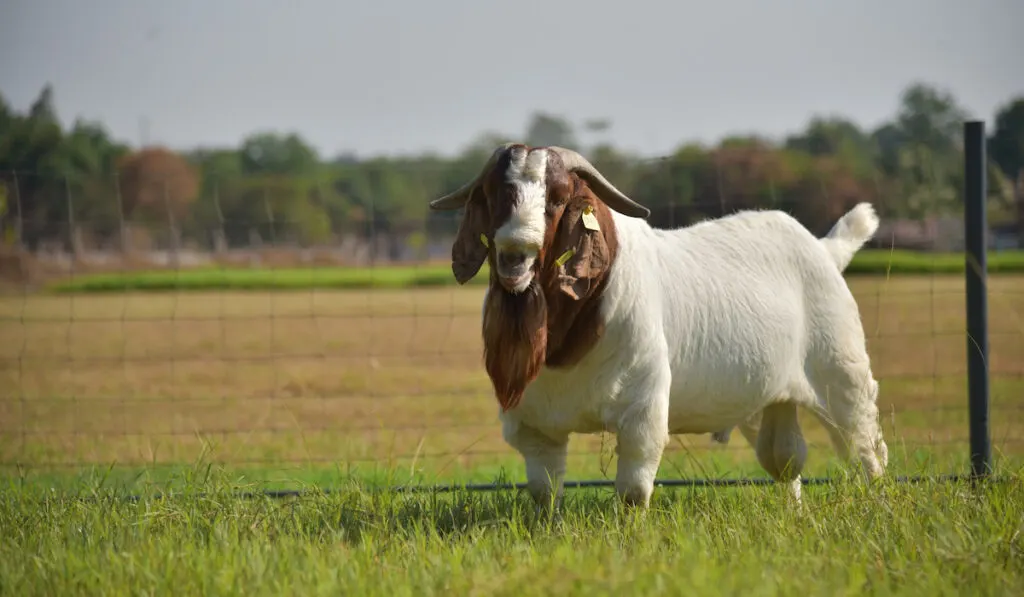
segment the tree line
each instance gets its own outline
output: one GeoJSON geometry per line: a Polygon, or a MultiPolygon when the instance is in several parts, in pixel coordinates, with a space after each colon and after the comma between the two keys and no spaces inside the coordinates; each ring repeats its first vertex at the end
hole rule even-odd
{"type": "MultiPolygon", "coordinates": [[[[728,137],[712,147],[688,142],[661,159],[639,159],[602,138],[611,125],[606,121],[572,122],[558,115],[535,112],[522,136],[485,132],[456,155],[384,156],[360,159],[345,155],[325,158],[295,133],[254,132],[237,147],[176,152],[160,146],[135,148],[111,137],[101,123],[78,120],[65,129],[57,116],[53,88],[46,86],[25,113],[16,113],[0,95],[0,228],[4,243],[34,249],[48,243],[71,249],[84,234],[94,246],[125,247],[127,230],[149,234],[174,247],[188,241],[204,247],[250,245],[252,241],[326,246],[348,236],[364,240],[380,233],[407,245],[423,245],[431,234],[450,233],[456,227],[458,214],[429,212],[427,202],[473,177],[496,144],[513,140],[535,145],[560,145],[582,151],[615,185],[652,210],[651,224],[660,227],[676,226],[746,208],[771,207],[787,210],[817,233],[824,233],[839,215],[858,201],[872,201],[884,217],[920,220],[930,215],[958,215],[962,207],[962,124],[968,113],[948,91],[916,82],[901,92],[893,118],[870,131],[841,116],[812,116],[804,129],[781,140],[752,135],[728,137]]],[[[1008,100],[997,111],[988,142],[991,222],[1024,222],[1024,95],[1008,100]]]]}

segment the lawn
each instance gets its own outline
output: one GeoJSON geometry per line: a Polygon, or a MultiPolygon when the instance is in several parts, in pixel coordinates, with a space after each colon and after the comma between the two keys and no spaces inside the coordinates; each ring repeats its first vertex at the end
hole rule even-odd
{"type": "Polygon", "coordinates": [[[223,478],[193,482],[188,488],[205,492],[166,499],[126,500],[116,492],[100,491],[90,500],[13,488],[0,493],[0,595],[378,595],[721,595],[847,595],[1012,596],[1024,592],[1024,542],[1020,514],[1024,498],[1022,479],[983,490],[949,484],[901,485],[884,484],[869,491],[857,484],[807,489],[803,511],[787,506],[776,487],[657,491],[648,517],[634,516],[618,508],[608,491],[571,492],[559,518],[552,525],[535,518],[524,496],[513,493],[422,495],[373,493],[359,487],[287,500],[234,498],[223,478]]]}
{"type": "MultiPolygon", "coordinates": [[[[790,509],[776,487],[658,489],[650,516],[641,521],[618,511],[609,490],[575,490],[552,527],[536,521],[524,496],[513,493],[396,494],[378,491],[378,485],[524,479],[520,459],[501,440],[495,404],[480,362],[479,313],[482,288],[228,290],[163,293],[38,294],[0,298],[0,558],[0,594],[413,594],[670,593],[778,595],[810,590],[816,594],[1012,595],[1024,591],[1024,488],[1024,275],[1006,274],[990,278],[992,428],[997,467],[1011,482],[984,490],[950,484],[886,484],[868,491],[856,483],[805,489],[805,511],[790,509]],[[322,487],[333,491],[284,500],[236,498],[230,489],[322,487]],[[177,492],[168,497],[152,497],[150,489],[177,492]]],[[[963,276],[850,277],[868,333],[894,475],[964,472],[968,461],[963,276]]],[[[659,478],[765,476],[738,433],[729,446],[712,446],[707,436],[678,436],[665,459],[659,478]]],[[[570,445],[570,479],[610,479],[615,469],[610,436],[575,436],[570,445]]],[[[805,416],[810,477],[840,473],[820,425],[805,416]]]]}

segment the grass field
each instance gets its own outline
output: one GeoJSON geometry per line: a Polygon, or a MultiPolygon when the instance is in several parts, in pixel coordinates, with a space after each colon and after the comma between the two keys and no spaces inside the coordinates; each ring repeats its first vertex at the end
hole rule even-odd
{"type": "MultiPolygon", "coordinates": [[[[416,287],[450,286],[455,284],[449,263],[437,263],[428,265],[361,268],[357,267],[275,268],[248,269],[212,267],[183,270],[125,271],[71,275],[51,281],[46,288],[54,293],[120,293],[132,291],[288,290],[325,289],[404,289],[416,287]]],[[[949,274],[962,272],[966,264],[963,253],[925,253],[902,250],[869,249],[859,252],[847,268],[848,273],[865,275],[922,274],[949,274]]],[[[1024,250],[1005,250],[988,254],[987,271],[994,273],[1024,273],[1024,250]]],[[[487,264],[468,284],[473,285],[485,284],[487,279],[487,264]]]]}
{"type": "MultiPolygon", "coordinates": [[[[366,475],[401,467],[409,480],[489,480],[505,466],[510,474],[520,475],[519,458],[501,441],[496,409],[480,359],[479,312],[482,288],[441,287],[412,289],[198,292],[0,297],[0,322],[3,400],[0,404],[1,461],[31,465],[108,464],[149,467],[148,475],[160,475],[161,467],[206,460],[244,466],[251,477],[286,483],[294,475],[324,483],[329,476],[366,475]]],[[[949,468],[964,462],[967,431],[963,283],[961,277],[851,277],[862,311],[880,390],[884,425],[897,467],[949,468]]],[[[1024,390],[1024,275],[994,276],[990,282],[991,351],[993,430],[998,449],[1013,454],[1024,435],[1020,397],[1024,390]]],[[[670,477],[760,473],[749,449],[739,437],[730,446],[711,448],[707,436],[685,436],[673,445],[663,472],[670,477]]],[[[610,437],[581,435],[570,444],[573,478],[604,476],[613,467],[610,437]]],[[[807,434],[814,447],[808,465],[810,474],[822,473],[832,457],[822,428],[808,419],[807,434]]]]}
{"type": "MultiPolygon", "coordinates": [[[[772,595],[810,590],[816,594],[1018,595],[1024,587],[1024,488],[1024,275],[1006,274],[990,278],[992,425],[997,468],[1015,481],[985,491],[950,485],[888,485],[868,492],[855,483],[805,490],[805,512],[788,510],[776,488],[657,490],[654,511],[643,521],[619,513],[609,491],[574,491],[557,525],[536,525],[524,497],[514,494],[376,494],[373,483],[523,480],[521,460],[501,441],[496,409],[480,360],[479,311],[482,288],[229,290],[150,293],[45,294],[0,297],[0,484],[0,594],[174,593],[179,594],[518,594],[607,592],[772,595]],[[226,490],[239,487],[333,487],[338,492],[286,501],[234,498],[226,490]],[[172,488],[183,493],[167,498],[117,499],[125,493],[172,488]]],[[[963,276],[850,277],[867,328],[894,474],[963,472],[968,464],[963,276]]],[[[738,433],[729,446],[711,446],[707,436],[679,437],[665,458],[660,478],[765,476],[738,433]]],[[[610,437],[582,436],[570,442],[570,479],[611,478],[615,468],[610,437]]],[[[826,475],[838,470],[822,429],[808,417],[803,419],[810,446],[807,474],[826,475]]]]}
{"type": "Polygon", "coordinates": [[[787,507],[774,487],[658,492],[647,518],[623,514],[609,494],[589,491],[569,494],[561,519],[550,525],[533,518],[527,500],[516,494],[397,495],[371,493],[356,487],[331,495],[318,494],[294,500],[237,499],[219,481],[192,486],[211,493],[132,502],[105,491],[89,502],[59,494],[42,497],[15,489],[0,491],[0,593],[12,595],[383,595],[735,595],[754,596],[812,595],[1011,596],[1024,592],[1024,539],[1020,516],[1024,487],[1018,480],[986,490],[952,485],[884,486],[868,491],[855,484],[805,490],[803,512],[787,507]]]}

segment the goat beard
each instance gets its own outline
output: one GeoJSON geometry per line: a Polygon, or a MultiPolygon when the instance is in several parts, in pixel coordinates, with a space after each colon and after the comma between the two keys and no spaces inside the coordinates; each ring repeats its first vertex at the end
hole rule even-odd
{"type": "Polygon", "coordinates": [[[534,279],[525,292],[512,294],[493,281],[487,296],[483,322],[484,359],[486,369],[493,385],[496,397],[504,412],[518,405],[526,388],[539,374],[545,360],[547,340],[547,302],[538,280],[534,279]]]}

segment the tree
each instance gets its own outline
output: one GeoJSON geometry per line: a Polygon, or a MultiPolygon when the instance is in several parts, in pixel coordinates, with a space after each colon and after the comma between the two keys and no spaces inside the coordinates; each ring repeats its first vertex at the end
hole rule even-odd
{"type": "Polygon", "coordinates": [[[11,126],[15,119],[15,115],[6,101],[2,94],[0,94],[0,144],[6,144],[7,134],[9,131],[11,126]]]}
{"type": "Polygon", "coordinates": [[[761,206],[777,205],[780,195],[780,190],[791,185],[796,178],[796,174],[782,153],[774,148],[766,141],[753,137],[735,137],[724,140],[712,154],[712,170],[699,187],[708,205],[718,204],[719,213],[728,213],[733,211],[761,206]]]}
{"type": "Polygon", "coordinates": [[[14,244],[15,238],[16,225],[9,216],[10,208],[10,199],[7,184],[0,180],[0,248],[14,244]]]}
{"type": "Polygon", "coordinates": [[[23,237],[18,240],[34,249],[40,242],[59,240],[66,246],[77,247],[74,238],[81,226],[94,224],[105,233],[111,232],[116,221],[111,206],[115,201],[102,188],[109,188],[116,156],[125,149],[111,140],[100,125],[77,121],[68,135],[63,131],[53,104],[53,89],[47,84],[25,114],[19,115],[4,107],[0,122],[0,163],[12,195],[16,197],[21,221],[18,227],[23,237]]]}
{"type": "Polygon", "coordinates": [[[993,132],[988,141],[990,157],[1010,179],[1016,179],[1024,168],[1024,97],[1018,97],[999,108],[996,114],[993,132]]]}
{"type": "Polygon", "coordinates": [[[958,212],[962,209],[962,195],[959,191],[958,182],[962,168],[961,140],[963,123],[969,116],[949,92],[918,82],[908,86],[901,95],[900,104],[894,123],[876,133],[876,139],[883,143],[879,151],[884,171],[893,179],[894,201],[886,206],[903,217],[922,218],[926,214],[958,212]]]}
{"type": "Polygon", "coordinates": [[[963,123],[969,117],[965,109],[961,107],[951,93],[923,83],[914,83],[906,88],[902,94],[896,124],[909,143],[927,146],[937,153],[945,153],[960,146],[963,123]]]}
{"type": "Polygon", "coordinates": [[[592,143],[590,147],[587,151],[593,152],[603,147],[614,152],[614,149],[606,137],[603,139],[601,138],[608,134],[612,127],[612,120],[605,118],[591,118],[583,121],[582,128],[586,136],[592,138],[592,143]]]}
{"type": "Polygon", "coordinates": [[[598,144],[590,150],[588,159],[603,175],[617,187],[625,191],[633,187],[636,170],[635,159],[617,150],[611,144],[598,144]]]}
{"type": "Polygon", "coordinates": [[[170,214],[181,217],[197,196],[199,188],[198,176],[193,166],[181,156],[170,150],[162,147],[151,147],[134,152],[123,157],[119,162],[120,172],[119,181],[125,214],[130,216],[143,210],[153,214],[170,214]]]}
{"type": "Polygon", "coordinates": [[[828,156],[837,158],[850,168],[861,173],[866,173],[873,168],[875,153],[873,140],[866,134],[851,120],[838,116],[825,117],[817,116],[812,118],[804,132],[786,139],[785,148],[792,150],[801,151],[817,157],[828,156]]]}
{"type": "MultiPolygon", "coordinates": [[[[563,116],[542,112],[531,113],[522,136],[485,131],[453,158],[430,153],[414,157],[361,159],[353,154],[323,160],[298,134],[256,131],[234,147],[192,150],[182,154],[155,147],[132,152],[95,122],[78,121],[66,129],[58,120],[53,89],[47,85],[21,114],[0,97],[0,183],[7,191],[0,229],[17,234],[30,249],[55,242],[66,245],[90,238],[102,244],[116,235],[122,220],[117,197],[120,191],[125,215],[162,233],[172,227],[172,243],[187,239],[204,245],[247,244],[257,237],[278,242],[323,243],[343,239],[398,258],[409,248],[425,248],[425,236],[448,237],[458,225],[459,213],[427,210],[428,201],[478,175],[480,167],[497,145],[512,140],[538,145],[557,145],[583,152],[615,185],[653,210],[649,221],[656,226],[675,226],[742,208],[780,207],[821,233],[854,201],[873,200],[885,217],[922,218],[944,211],[955,213],[961,208],[962,160],[960,140],[966,112],[949,92],[918,82],[903,90],[893,119],[869,134],[841,115],[818,115],[782,143],[755,135],[733,136],[709,147],[686,143],[670,157],[648,160],[622,153],[610,139],[611,121],[580,117],[578,125],[563,116]]],[[[1004,221],[1016,214],[1010,187],[1024,167],[1024,98],[1015,98],[1000,109],[989,141],[992,220],[1004,221]]]]}
{"type": "Polygon", "coordinates": [[[558,146],[578,150],[578,144],[573,127],[567,120],[562,117],[541,112],[533,113],[526,130],[524,142],[532,146],[558,146]]]}
{"type": "MultiPolygon", "coordinates": [[[[149,147],[124,156],[120,161],[120,175],[118,180],[125,216],[141,221],[160,231],[167,230],[169,247],[175,256],[180,243],[181,221],[196,198],[199,190],[199,177],[193,166],[183,157],[163,147],[149,147]]],[[[127,249],[130,242],[122,246],[127,249]]]]}
{"type": "Polygon", "coordinates": [[[994,129],[988,143],[991,159],[1009,179],[1008,185],[1012,187],[1011,200],[1015,204],[1018,239],[1018,246],[1024,248],[1024,97],[1018,97],[997,110],[994,129]]]}
{"type": "Polygon", "coordinates": [[[72,195],[74,215],[73,220],[97,240],[110,239],[120,234],[121,215],[117,197],[116,170],[120,159],[129,152],[126,146],[113,140],[100,123],[77,120],[69,133],[64,136],[59,153],[61,165],[60,169],[66,173],[66,188],[72,195]]]}
{"type": "Polygon", "coordinates": [[[876,164],[885,175],[891,176],[896,174],[899,169],[899,155],[901,147],[906,141],[905,135],[895,123],[889,122],[880,126],[869,135],[875,147],[876,154],[876,164]]]}
{"type": "Polygon", "coordinates": [[[319,160],[316,150],[295,134],[282,135],[268,132],[262,132],[251,135],[244,140],[239,150],[243,172],[250,173],[298,175],[313,173],[317,168],[319,160]]]}

